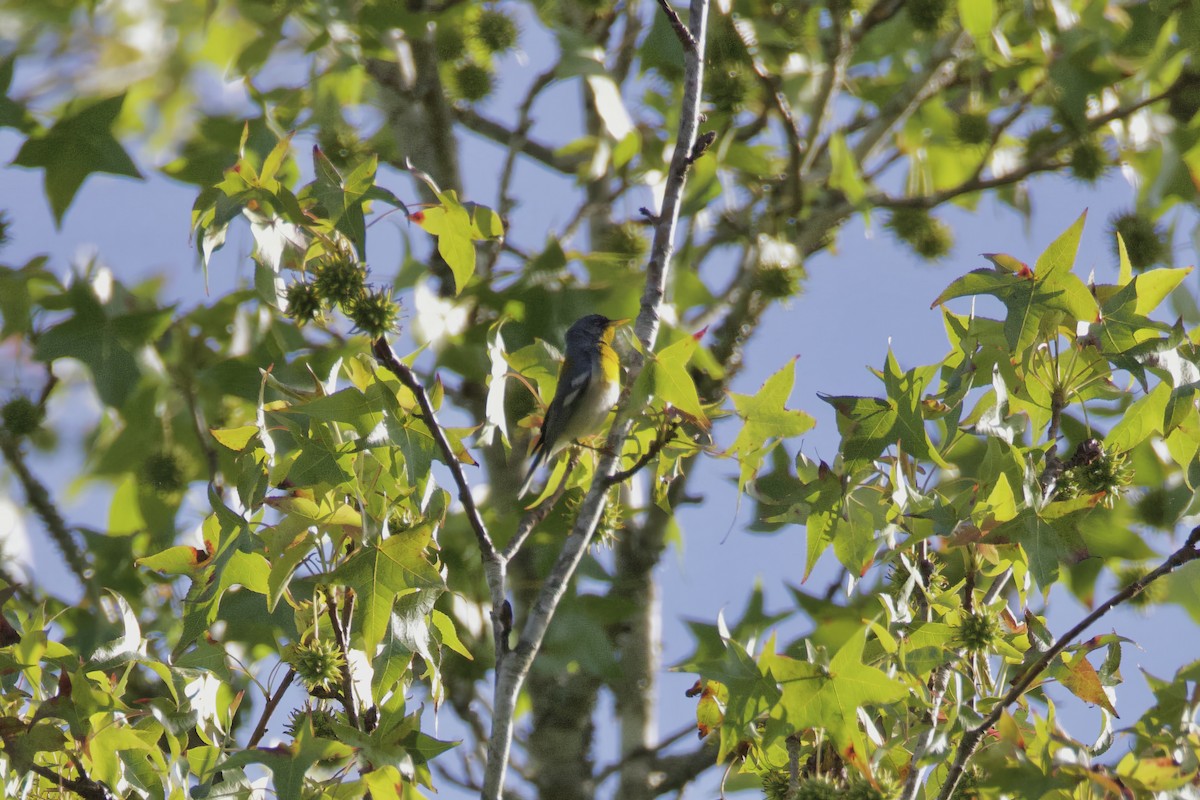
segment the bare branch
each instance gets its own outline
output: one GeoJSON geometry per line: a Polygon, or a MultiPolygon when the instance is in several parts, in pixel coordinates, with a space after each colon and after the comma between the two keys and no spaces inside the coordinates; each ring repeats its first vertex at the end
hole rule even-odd
{"type": "MultiPolygon", "coordinates": [[[[482,797],[486,800],[499,800],[503,788],[511,744],[518,695],[573,573],[583,558],[604,508],[608,487],[607,478],[616,472],[618,457],[632,424],[632,415],[641,409],[628,409],[631,395],[626,392],[606,444],[607,454],[601,458],[596,475],[571,532],[564,543],[559,556],[529,612],[517,647],[496,667],[495,709],[482,797]]],[[[699,127],[705,34],[708,14],[708,0],[692,0],[689,18],[690,33],[696,47],[685,51],[685,81],[678,135],[665,188],[662,208],[657,220],[636,332],[646,352],[652,352],[657,336],[673,244],[689,163],[699,127]]],[[[642,367],[642,358],[634,357],[630,366],[629,384],[634,383],[642,367]]]]}
{"type": "MultiPolygon", "coordinates": [[[[504,125],[481,115],[472,109],[463,107],[454,109],[456,120],[469,130],[507,147],[516,134],[504,125]]],[[[552,147],[530,139],[526,137],[520,148],[521,153],[558,172],[567,175],[572,175],[583,162],[582,156],[559,156],[552,147]]]]}
{"type": "Polygon", "coordinates": [[[52,499],[49,490],[29,469],[17,439],[5,431],[0,431],[0,450],[25,493],[27,502],[40,519],[62,555],[64,560],[83,588],[87,597],[92,601],[95,607],[99,608],[100,594],[84,555],[84,550],[80,547],[52,499]]]}
{"type": "Polygon", "coordinates": [[[485,562],[497,559],[497,552],[474,498],[458,458],[438,421],[427,392],[412,369],[399,360],[385,338],[381,337],[373,341],[373,352],[382,365],[395,374],[405,386],[413,392],[416,397],[427,426],[440,450],[459,491],[458,498],[463,505],[485,562]]]}
{"type": "Polygon", "coordinates": [[[578,463],[579,457],[578,450],[573,450],[559,485],[552,495],[535,508],[527,513],[521,520],[513,537],[504,548],[501,555],[506,561],[510,561],[515,557],[524,541],[540,522],[542,522],[565,492],[570,477],[578,463]]]}
{"type": "MultiPolygon", "coordinates": [[[[346,714],[348,723],[355,728],[359,728],[358,704],[354,691],[349,659],[349,642],[348,631],[339,615],[339,608],[332,589],[326,585],[324,592],[326,603],[326,610],[334,636],[335,642],[342,657],[341,678],[342,704],[346,714]]],[[[353,594],[348,592],[345,602],[348,608],[353,602],[353,594]]]]}
{"type": "Polygon", "coordinates": [[[667,18],[670,25],[685,50],[690,53],[694,53],[697,48],[697,40],[694,36],[682,22],[680,18],[670,4],[668,0],[658,0],[658,3],[667,18]]]}
{"type": "Polygon", "coordinates": [[[510,192],[517,155],[522,152],[528,141],[528,134],[532,124],[532,108],[537,98],[555,79],[556,71],[553,67],[538,76],[531,85],[518,111],[517,123],[508,143],[508,149],[501,174],[498,204],[498,212],[501,218],[506,218],[516,203],[510,192]]]}
{"type": "Polygon", "coordinates": [[[257,746],[265,734],[270,719],[282,700],[283,696],[290,687],[297,674],[294,668],[289,668],[281,682],[272,695],[268,698],[258,722],[246,745],[246,749],[251,749],[257,746]]]}

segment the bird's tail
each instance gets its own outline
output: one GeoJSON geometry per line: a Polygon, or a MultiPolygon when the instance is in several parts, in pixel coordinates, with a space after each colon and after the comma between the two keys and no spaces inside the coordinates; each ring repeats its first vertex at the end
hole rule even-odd
{"type": "Polygon", "coordinates": [[[538,448],[534,454],[517,496],[519,499],[525,496],[531,488],[534,478],[538,470],[546,460],[547,454],[545,448],[538,448]]]}

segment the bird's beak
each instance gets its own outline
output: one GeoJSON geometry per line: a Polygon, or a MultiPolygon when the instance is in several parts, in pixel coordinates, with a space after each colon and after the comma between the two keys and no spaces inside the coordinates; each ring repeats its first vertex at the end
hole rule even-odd
{"type": "Polygon", "coordinates": [[[624,325],[632,321],[633,318],[626,318],[617,320],[612,320],[608,323],[610,327],[615,327],[619,326],[624,325]]]}

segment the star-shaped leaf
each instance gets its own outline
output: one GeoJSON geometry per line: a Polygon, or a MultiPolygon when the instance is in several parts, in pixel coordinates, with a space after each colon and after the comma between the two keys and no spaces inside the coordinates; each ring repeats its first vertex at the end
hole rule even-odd
{"type": "Polygon", "coordinates": [[[866,751],[864,737],[858,726],[858,711],[863,707],[897,702],[907,694],[904,684],[862,661],[866,630],[864,626],[861,632],[851,637],[833,656],[828,667],[775,654],[773,646],[765,648],[759,664],[781,684],[782,700],[772,711],[772,717],[792,732],[821,727],[827,732],[845,761],[862,764],[866,751]]]}
{"type": "Polygon", "coordinates": [[[804,412],[786,408],[794,383],[794,370],[796,359],[794,359],[766,380],[760,390],[754,395],[730,393],[737,416],[743,420],[743,426],[728,452],[740,460],[742,467],[743,483],[757,473],[762,461],[776,441],[803,434],[814,427],[815,419],[804,412]]]}
{"type": "Polygon", "coordinates": [[[111,128],[123,105],[124,94],[92,104],[62,118],[43,134],[27,139],[13,163],[20,166],[45,169],[45,190],[58,225],[81,185],[90,174],[100,172],[143,179],[141,174],[125,150],[112,134],[111,128]]]}
{"type": "MultiPolygon", "coordinates": [[[[1096,300],[1083,282],[1071,270],[1086,216],[1086,212],[1039,256],[1032,275],[1023,270],[1013,273],[1000,265],[1000,270],[984,268],[972,271],[952,282],[933,303],[931,308],[957,297],[985,294],[995,296],[1007,307],[1004,329],[1007,343],[1014,352],[1020,352],[1031,346],[1046,327],[1057,325],[1063,317],[1076,321],[1093,321],[1098,310],[1096,300]]],[[[990,260],[999,265],[1017,260],[1004,254],[989,254],[990,260]]]]}
{"type": "Polygon", "coordinates": [[[366,546],[328,576],[331,583],[353,587],[356,594],[354,626],[363,636],[363,651],[373,653],[387,631],[396,597],[423,589],[444,589],[444,582],[424,552],[431,539],[432,527],[426,525],[393,535],[378,544],[366,546]]]}

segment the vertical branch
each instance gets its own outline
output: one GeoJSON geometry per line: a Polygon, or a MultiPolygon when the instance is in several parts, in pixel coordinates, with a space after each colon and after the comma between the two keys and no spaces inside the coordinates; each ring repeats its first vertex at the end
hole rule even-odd
{"type": "Polygon", "coordinates": [[[50,537],[55,543],[68,567],[82,586],[86,595],[95,608],[99,608],[99,592],[82,550],[52,499],[48,490],[29,469],[17,439],[6,432],[0,431],[0,451],[25,492],[27,503],[42,521],[50,537]]]}
{"type": "MultiPolygon", "coordinates": [[[[501,800],[511,746],[518,696],[569,581],[583,557],[602,514],[608,487],[606,479],[617,471],[618,457],[638,409],[628,408],[630,394],[626,393],[607,441],[606,450],[572,530],[529,613],[516,648],[497,666],[493,723],[482,797],[486,800],[501,800]]],[[[704,52],[708,10],[708,0],[691,0],[688,34],[695,46],[685,46],[685,78],[678,133],[660,212],[655,219],[655,233],[647,269],[646,282],[635,331],[646,351],[652,351],[657,337],[685,181],[692,159],[699,126],[704,52]]],[[[641,356],[631,358],[629,382],[634,383],[643,366],[641,356]]]]}

